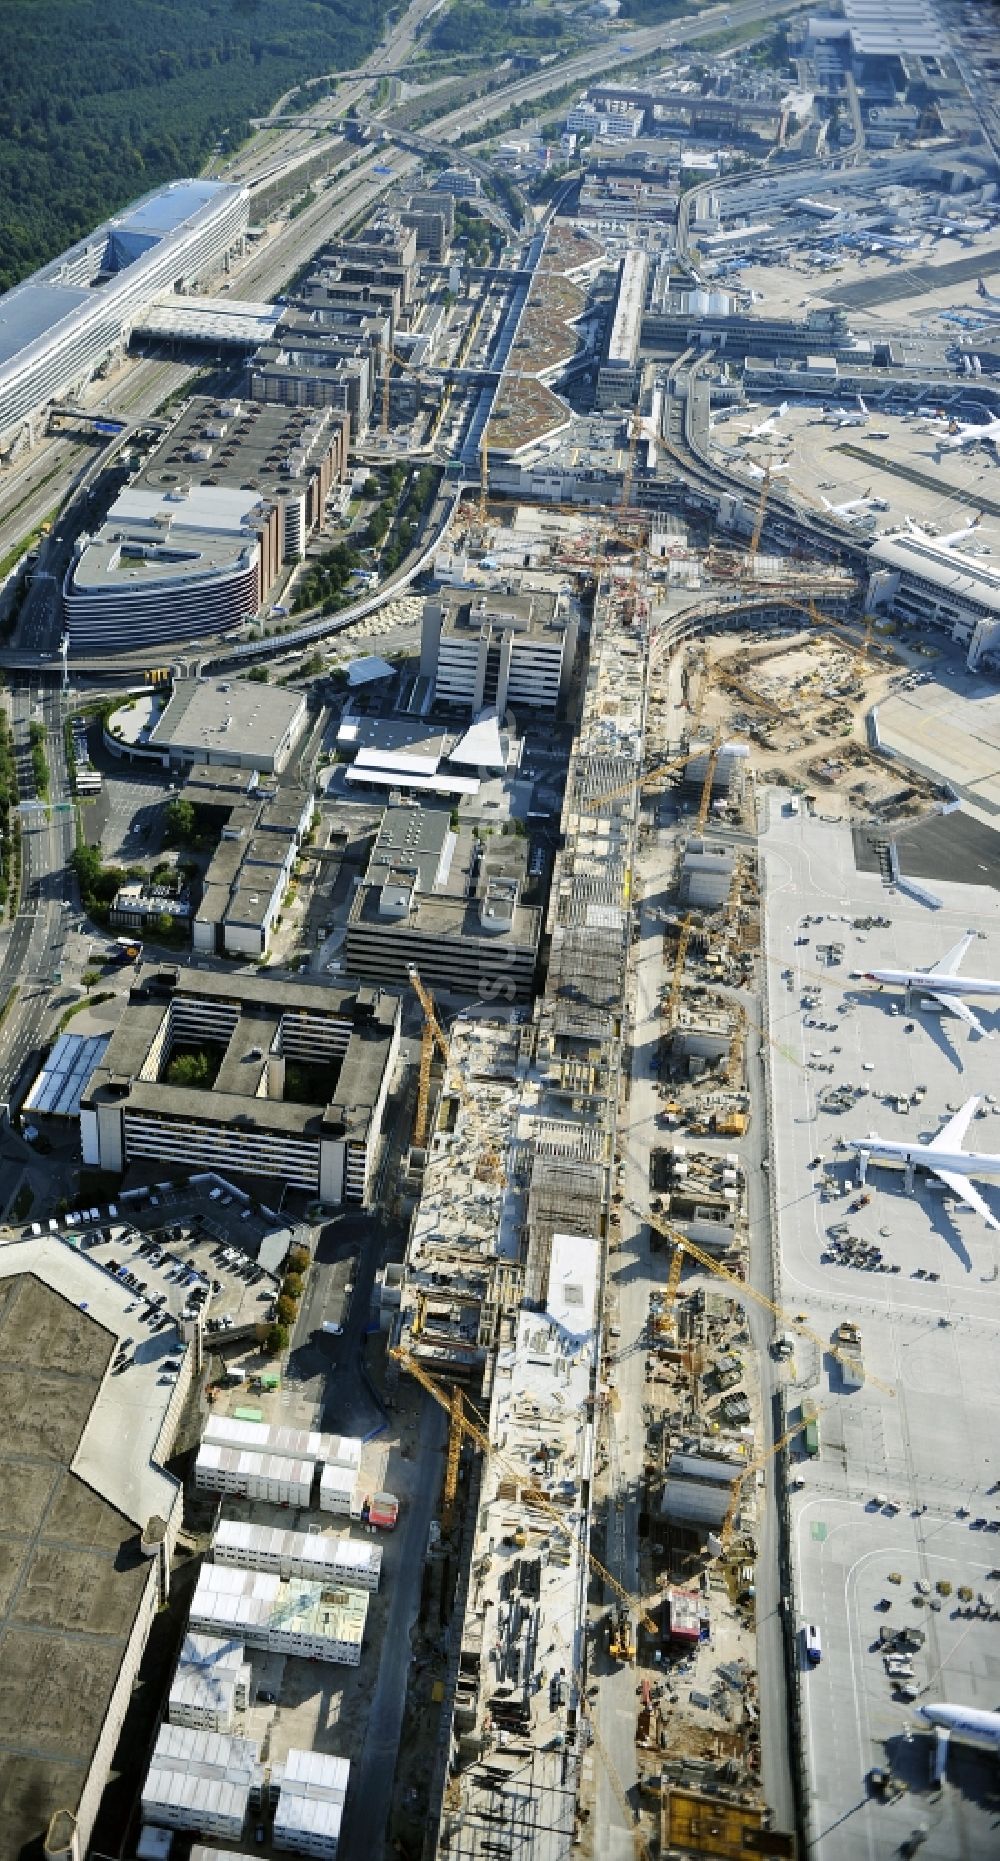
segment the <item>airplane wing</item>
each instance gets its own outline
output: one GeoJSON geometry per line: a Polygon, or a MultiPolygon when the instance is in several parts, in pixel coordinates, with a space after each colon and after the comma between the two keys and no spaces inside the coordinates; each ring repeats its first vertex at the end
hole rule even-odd
{"type": "Polygon", "coordinates": [[[993,1039],[993,1034],[985,1028],[979,1019],[963,998],[958,996],[933,994],[929,997],[944,1010],[951,1012],[968,1024],[981,1036],[986,1039],[993,1039]]]}
{"type": "Polygon", "coordinates": [[[963,1150],[965,1133],[979,1103],[979,1096],[973,1096],[951,1117],[926,1147],[927,1154],[942,1150],[963,1150]]]}
{"type": "Polygon", "coordinates": [[[967,932],[957,944],[940,958],[926,973],[931,976],[937,975],[950,976],[955,975],[972,941],[972,932],[967,932]]]}
{"type": "Polygon", "coordinates": [[[992,1229],[1000,1229],[1000,1222],[995,1217],[981,1194],[967,1177],[942,1170],[934,1169],[933,1172],[957,1197],[981,1216],[988,1227],[992,1229]]]}

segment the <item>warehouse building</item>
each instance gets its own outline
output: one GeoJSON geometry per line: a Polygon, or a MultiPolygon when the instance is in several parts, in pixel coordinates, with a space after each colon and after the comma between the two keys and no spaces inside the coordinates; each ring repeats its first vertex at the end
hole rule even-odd
{"type": "Polygon", "coordinates": [[[263,1798],[264,1778],[257,1741],[221,1733],[164,1723],[160,1729],[141,1795],[143,1821],[155,1825],[235,1840],[242,1836],[250,1804],[258,1805],[263,1798]]]}
{"type": "Polygon", "coordinates": [[[272,1573],[249,1571],[219,1564],[205,1564],[200,1572],[190,1611],[190,1628],[210,1635],[240,1639],[251,1648],[344,1665],[359,1666],[368,1604],[369,1591],[330,1586],[297,1578],[285,1580],[272,1573]]]}
{"type": "Polygon", "coordinates": [[[159,1167],[199,1168],[252,1177],[302,1190],[330,1206],[367,1202],[371,1189],[383,1112],[399,1048],[400,1000],[378,990],[283,981],[280,977],[144,967],[102,1059],[81,1097],[81,1141],[84,1164],[119,1175],[136,1159],[153,1158],[159,1167]],[[171,1057],[192,1050],[218,1064],[212,1089],[199,1092],[168,1080],[171,1057]],[[302,1102],[307,1091],[316,1095],[315,1102],[302,1102]]]}
{"type": "Polygon", "coordinates": [[[151,192],[0,298],[0,453],[9,454],[36,438],[38,418],[47,404],[78,389],[125,344],[128,329],[157,296],[189,284],[218,268],[228,253],[241,246],[247,225],[249,192],[244,188],[203,179],[184,179],[151,192]]]}
{"type": "Polygon", "coordinates": [[[355,1540],[340,1534],[301,1533],[254,1525],[244,1521],[221,1519],[212,1540],[212,1560],[246,1569],[272,1572],[284,1578],[299,1577],[326,1584],[336,1584],[373,1591],[378,1590],[383,1549],[370,1541],[355,1540]]]}
{"type": "Polygon", "coordinates": [[[0,1852],[11,1857],[38,1852],[50,1826],[74,1855],[87,1850],[152,1624],[168,1592],[171,1559],[181,1521],[183,1489],[165,1469],[190,1384],[189,1352],[175,1385],[159,1380],[168,1343],[135,1356],[126,1378],[109,1374],[134,1325],[127,1291],[88,1256],[54,1235],[8,1241],[0,1250],[0,1361],[5,1407],[0,1474],[5,1579],[0,1596],[0,1852]]]}
{"type": "Polygon", "coordinates": [[[606,350],[598,370],[595,403],[598,408],[632,405],[638,394],[641,380],[640,341],[648,275],[648,261],[645,253],[636,247],[627,251],[621,262],[606,350]]]}
{"type": "Polygon", "coordinates": [[[868,612],[888,612],[911,626],[940,628],[966,650],[969,670],[997,670],[1000,665],[1000,573],[991,556],[973,555],[956,545],[968,540],[967,529],[957,535],[933,537],[916,528],[876,538],[868,552],[871,566],[867,599],[868,612]]]}
{"type": "Polygon", "coordinates": [[[420,673],[432,683],[435,701],[478,712],[487,707],[502,716],[510,708],[555,714],[566,697],[575,659],[579,622],[576,600],[569,592],[521,592],[515,582],[510,587],[463,595],[459,590],[443,590],[426,600],[422,616],[420,673]]]}
{"type": "Polygon", "coordinates": [[[346,1759],[293,1747],[288,1750],[283,1760],[271,1768],[271,1787],[279,1793],[273,1826],[273,1841],[275,1848],[318,1857],[320,1861],[335,1861],[338,1851],[343,1810],[349,1784],[350,1764],[346,1759]]]}
{"type": "Polygon", "coordinates": [[[252,1670],[240,1641],[189,1633],[183,1642],[168,1700],[168,1714],[171,1724],[224,1733],[234,1730],[236,1713],[246,1709],[250,1700],[252,1670]]]}

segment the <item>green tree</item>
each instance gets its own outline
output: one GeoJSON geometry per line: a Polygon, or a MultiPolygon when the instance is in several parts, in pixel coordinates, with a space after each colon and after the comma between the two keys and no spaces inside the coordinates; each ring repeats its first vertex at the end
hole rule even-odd
{"type": "Polygon", "coordinates": [[[288,1326],[293,1325],[296,1315],[296,1307],[293,1300],[281,1294],[276,1303],[276,1315],[278,1323],[288,1326]]]}
{"type": "Polygon", "coordinates": [[[283,1295],[296,1303],[301,1299],[303,1288],[303,1280],[297,1273],[287,1273],[284,1279],[281,1290],[283,1295]]]}
{"type": "Polygon", "coordinates": [[[269,1327],[266,1336],[266,1347],[271,1355],[277,1355],[287,1349],[289,1341],[289,1331],[286,1325],[276,1322],[269,1327]]]}
{"type": "Polygon", "coordinates": [[[164,818],[164,839],[167,843],[177,845],[190,845],[196,835],[196,812],[194,806],[190,801],[174,796],[166,806],[164,818]]]}
{"type": "Polygon", "coordinates": [[[177,1055],[170,1060],[165,1073],[166,1084],[201,1090],[209,1088],[212,1082],[212,1069],[209,1057],[205,1052],[186,1052],[177,1055]]]}

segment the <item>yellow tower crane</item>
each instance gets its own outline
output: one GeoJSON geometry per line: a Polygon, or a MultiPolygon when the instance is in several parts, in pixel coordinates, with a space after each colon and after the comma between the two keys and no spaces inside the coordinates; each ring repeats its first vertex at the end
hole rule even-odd
{"type": "Polygon", "coordinates": [[[413,1130],[413,1144],[421,1150],[426,1143],[429,1107],[430,1081],[434,1047],[437,1046],[445,1065],[449,1056],[449,1044],[437,1016],[433,996],[423,983],[415,966],[410,966],[408,974],[411,985],[418,997],[424,1016],[421,1034],[417,1100],[413,1130]]]}
{"type": "MultiPolygon", "coordinates": [[[[794,1316],[723,1265],[694,1242],[689,1236],[647,1211],[644,1218],[683,1255],[687,1255],[705,1269],[728,1283],[739,1300],[751,1299],[774,1315],[785,1328],[809,1339],[823,1352],[840,1362],[851,1361],[851,1353],[841,1349],[817,1332],[804,1320],[794,1316]]],[[[666,1315],[672,1310],[680,1278],[680,1269],[676,1269],[676,1253],[667,1284],[666,1315]]],[[[866,1369],[866,1381],[892,1397],[898,1392],[893,1387],[866,1369]]]]}
{"type": "Polygon", "coordinates": [[[396,354],[387,343],[383,357],[382,380],[381,415],[380,433],[383,440],[387,439],[389,428],[390,396],[390,377],[393,364],[411,372],[420,380],[423,378],[419,369],[413,362],[396,354]]]}
{"type": "MultiPolygon", "coordinates": [[[[507,1475],[521,1487],[525,1504],[544,1513],[552,1528],[570,1543],[577,1545],[594,1571],[602,1581],[629,1610],[635,1613],[650,1633],[657,1634],[657,1626],[643,1606],[597,1557],[590,1548],[584,1533],[567,1521],[560,1509],[540,1489],[524,1485],[524,1470],[491,1442],[481,1419],[475,1421],[468,1413],[467,1398],[446,1387],[427,1371],[411,1353],[398,1346],[390,1348],[390,1354],[432,1397],[449,1415],[450,1434],[446,1471],[446,1484],[453,1464],[456,1484],[461,1437],[468,1438],[484,1455],[498,1463],[507,1475]],[[457,1434],[459,1447],[452,1445],[457,1434]]],[[[448,1501],[447,1483],[443,1500],[448,1501]]]]}

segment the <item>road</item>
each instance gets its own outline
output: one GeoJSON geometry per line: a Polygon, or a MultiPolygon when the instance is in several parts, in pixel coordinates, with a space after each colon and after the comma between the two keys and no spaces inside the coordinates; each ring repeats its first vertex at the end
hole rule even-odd
{"type": "Polygon", "coordinates": [[[71,809],[64,812],[51,805],[66,801],[68,789],[63,740],[60,694],[49,686],[38,692],[24,684],[11,692],[11,717],[22,806],[21,831],[22,886],[20,908],[4,935],[0,966],[0,1001],[5,1001],[16,984],[18,992],[0,1028],[0,1102],[9,1102],[11,1087],[26,1059],[45,1036],[51,1010],[51,985],[61,963],[61,954],[70,925],[70,913],[63,901],[74,896],[67,889],[66,863],[74,845],[74,817],[71,809]],[[50,806],[29,806],[36,798],[27,734],[32,720],[43,723],[47,733],[46,750],[50,773],[50,806]]]}

